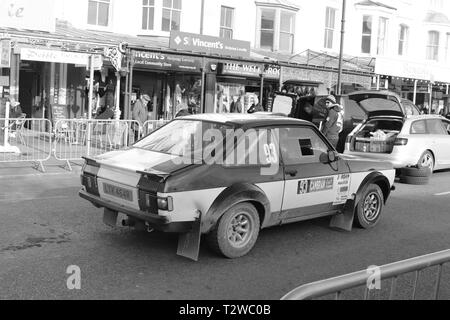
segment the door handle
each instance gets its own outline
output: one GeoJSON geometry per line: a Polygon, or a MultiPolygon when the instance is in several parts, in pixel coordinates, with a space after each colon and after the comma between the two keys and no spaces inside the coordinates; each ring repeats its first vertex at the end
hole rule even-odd
{"type": "Polygon", "coordinates": [[[289,176],[293,177],[297,176],[298,172],[298,170],[294,169],[290,169],[292,170],[287,170],[286,173],[286,175],[291,175],[289,176]]]}

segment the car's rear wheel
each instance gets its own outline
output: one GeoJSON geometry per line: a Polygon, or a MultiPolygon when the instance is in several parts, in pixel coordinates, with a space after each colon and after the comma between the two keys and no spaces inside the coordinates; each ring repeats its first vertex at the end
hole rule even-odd
{"type": "Polygon", "coordinates": [[[248,203],[243,203],[235,206],[228,210],[221,218],[212,232],[207,235],[207,241],[210,247],[217,253],[222,255],[227,258],[232,259],[238,258],[246,255],[252,250],[258,238],[260,229],[260,220],[259,215],[255,207],[248,203]]]}
{"type": "Polygon", "coordinates": [[[434,170],[435,160],[433,154],[432,155],[431,151],[428,150],[424,152],[424,153],[421,157],[417,165],[419,169],[431,169],[432,171],[434,170]]]}
{"type": "Polygon", "coordinates": [[[360,201],[357,206],[356,218],[355,221],[358,227],[365,229],[370,229],[375,227],[379,222],[384,206],[384,197],[383,193],[381,189],[378,185],[372,184],[367,186],[363,193],[360,201]]]}

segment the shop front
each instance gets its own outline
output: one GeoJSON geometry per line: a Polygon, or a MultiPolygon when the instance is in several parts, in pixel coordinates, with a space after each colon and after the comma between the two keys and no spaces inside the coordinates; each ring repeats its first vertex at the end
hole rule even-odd
{"type": "Polygon", "coordinates": [[[202,77],[203,61],[201,57],[154,52],[138,50],[132,50],[132,66],[130,78],[131,108],[133,108],[134,103],[144,95],[148,95],[151,100],[148,105],[148,120],[157,120],[161,119],[170,120],[174,118],[182,109],[189,109],[193,113],[200,113],[202,100],[202,77]]]}
{"type": "Polygon", "coordinates": [[[274,92],[279,90],[280,67],[276,65],[250,62],[246,63],[230,61],[209,61],[207,69],[209,72],[207,75],[206,90],[207,94],[206,101],[210,101],[206,105],[205,112],[210,113],[247,113],[252,107],[260,105],[260,110],[268,110],[268,106],[271,104],[270,100],[274,92]],[[208,99],[208,94],[213,95],[213,99],[208,99]]]}

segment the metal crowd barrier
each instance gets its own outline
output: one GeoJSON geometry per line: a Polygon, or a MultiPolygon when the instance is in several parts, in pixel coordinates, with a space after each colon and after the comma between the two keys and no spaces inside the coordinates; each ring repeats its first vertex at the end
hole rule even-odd
{"type": "Polygon", "coordinates": [[[153,121],[148,121],[144,123],[143,128],[143,136],[146,136],[170,122],[171,121],[163,120],[151,120],[153,121]]]}
{"type": "Polygon", "coordinates": [[[34,164],[35,168],[45,172],[44,162],[50,160],[52,153],[52,125],[50,121],[46,119],[28,119],[23,117],[12,119],[0,119],[0,163],[30,162],[34,164]]]}
{"type": "MultiPolygon", "coordinates": [[[[379,281],[391,280],[391,284],[389,300],[393,299],[396,293],[397,287],[397,281],[399,277],[410,273],[414,273],[414,282],[412,296],[412,300],[415,300],[417,295],[417,289],[421,272],[433,267],[438,267],[433,293],[434,300],[438,300],[442,282],[443,269],[444,265],[450,263],[450,250],[444,251],[415,258],[379,267],[379,281]]],[[[333,294],[336,300],[340,300],[344,291],[365,286],[364,300],[368,300],[370,292],[368,284],[372,276],[367,270],[362,271],[338,277],[305,285],[295,289],[283,297],[282,300],[309,300],[323,298],[333,294]]]]}
{"type": "Polygon", "coordinates": [[[54,157],[58,160],[66,162],[66,167],[70,170],[72,170],[70,162],[79,160],[86,156],[90,157],[125,148],[133,144],[142,137],[142,129],[139,123],[135,121],[121,120],[98,120],[76,119],[64,119],[56,121],[54,132],[54,157]]]}

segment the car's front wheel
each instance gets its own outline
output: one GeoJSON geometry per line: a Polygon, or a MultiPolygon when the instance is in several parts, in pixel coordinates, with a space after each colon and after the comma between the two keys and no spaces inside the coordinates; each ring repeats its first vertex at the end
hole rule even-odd
{"type": "Polygon", "coordinates": [[[368,229],[373,228],[379,223],[384,206],[384,197],[383,193],[381,189],[378,185],[372,184],[365,189],[362,195],[360,202],[358,203],[355,222],[360,227],[364,229],[368,229]]]}
{"type": "Polygon", "coordinates": [[[259,215],[255,207],[248,203],[243,203],[235,206],[228,210],[221,218],[212,232],[207,235],[207,240],[211,249],[227,258],[232,259],[238,258],[246,255],[252,250],[258,238],[260,229],[260,220],[259,215]]]}

